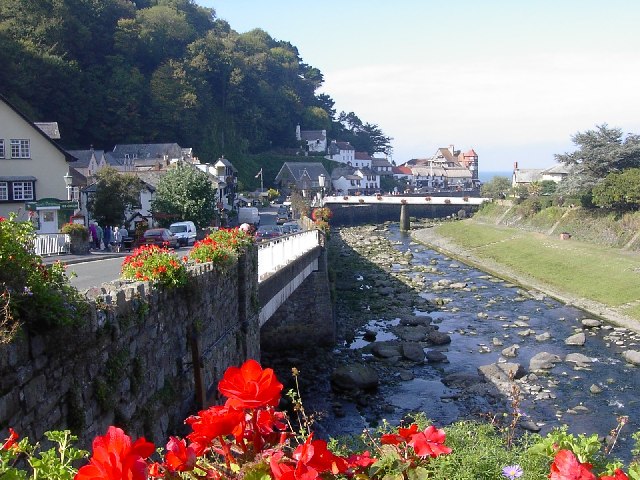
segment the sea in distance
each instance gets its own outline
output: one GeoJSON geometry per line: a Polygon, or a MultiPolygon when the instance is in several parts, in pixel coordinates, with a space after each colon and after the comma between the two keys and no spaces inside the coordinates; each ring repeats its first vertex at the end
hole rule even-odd
{"type": "Polygon", "coordinates": [[[487,182],[491,180],[497,176],[505,177],[511,180],[512,176],[512,171],[485,171],[479,170],[478,175],[479,180],[483,183],[487,182]]]}

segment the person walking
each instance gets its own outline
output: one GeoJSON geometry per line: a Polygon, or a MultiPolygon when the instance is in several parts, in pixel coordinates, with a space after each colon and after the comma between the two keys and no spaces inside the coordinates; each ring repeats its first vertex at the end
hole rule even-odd
{"type": "Polygon", "coordinates": [[[103,230],[103,238],[106,252],[107,251],[111,251],[111,247],[112,233],[111,228],[110,226],[106,226],[103,230]]]}
{"type": "MultiPolygon", "coordinates": [[[[96,248],[97,236],[97,232],[96,225],[94,221],[91,221],[89,225],[89,230],[91,238],[91,244],[92,244],[94,248],[96,248]]],[[[99,243],[98,246],[99,248],[99,243]]]]}
{"type": "Polygon", "coordinates": [[[116,252],[120,252],[120,246],[122,239],[122,235],[117,226],[116,227],[115,225],[113,234],[114,244],[114,248],[116,252]]]}
{"type": "Polygon", "coordinates": [[[102,228],[97,222],[96,224],[97,242],[97,246],[95,247],[100,250],[104,250],[105,246],[104,247],[103,237],[104,233],[102,228]]]}
{"type": "Polygon", "coordinates": [[[125,225],[122,225],[119,230],[119,232],[121,235],[121,239],[120,246],[121,250],[124,250],[124,240],[128,238],[129,236],[128,230],[126,229],[125,225]]]}

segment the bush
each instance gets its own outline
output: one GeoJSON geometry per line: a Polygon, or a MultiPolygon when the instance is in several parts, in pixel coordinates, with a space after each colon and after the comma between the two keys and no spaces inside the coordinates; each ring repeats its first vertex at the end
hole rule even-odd
{"type": "Polygon", "coordinates": [[[206,263],[211,262],[218,267],[222,269],[229,267],[237,258],[239,252],[254,243],[254,237],[242,230],[237,228],[233,229],[221,229],[214,231],[201,241],[196,242],[189,254],[185,259],[199,263],[206,263]]]}
{"type": "Polygon", "coordinates": [[[60,228],[60,233],[68,234],[74,237],[78,237],[84,241],[89,241],[89,231],[84,225],[75,223],[67,223],[60,228]]]}
{"type": "Polygon", "coordinates": [[[124,261],[122,266],[121,273],[122,278],[132,280],[149,281],[155,284],[163,285],[171,287],[183,287],[187,282],[187,273],[186,268],[175,255],[167,249],[158,247],[154,245],[140,247],[133,251],[131,255],[127,256],[124,261]]]}

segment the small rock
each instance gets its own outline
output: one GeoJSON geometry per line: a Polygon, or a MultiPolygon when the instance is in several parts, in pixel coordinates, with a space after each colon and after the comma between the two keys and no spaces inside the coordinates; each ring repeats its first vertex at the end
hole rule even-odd
{"type": "Polygon", "coordinates": [[[535,337],[536,341],[540,341],[539,342],[550,340],[551,336],[549,332],[545,332],[541,334],[540,334],[535,337]]]}
{"type": "Polygon", "coordinates": [[[368,390],[377,388],[379,381],[377,372],[372,368],[364,364],[354,363],[355,364],[343,365],[336,368],[332,375],[331,380],[332,385],[337,388],[343,390],[368,390]]]}
{"type": "Polygon", "coordinates": [[[585,319],[581,320],[581,323],[584,328],[596,328],[601,326],[602,324],[603,323],[598,320],[594,319],[585,319]]]}
{"type": "Polygon", "coordinates": [[[522,421],[519,423],[520,427],[528,431],[533,432],[538,432],[542,429],[538,425],[533,422],[529,420],[524,420],[526,421],[522,421]]]}
{"type": "Polygon", "coordinates": [[[431,350],[426,353],[426,357],[429,363],[438,363],[445,362],[448,360],[447,356],[443,353],[439,351],[433,350],[431,350]]]}
{"type": "Polygon", "coordinates": [[[555,364],[560,362],[561,358],[557,355],[546,352],[540,352],[532,357],[530,361],[529,368],[530,371],[549,370],[553,368],[555,364]]]}
{"type": "Polygon", "coordinates": [[[377,335],[375,331],[370,330],[366,330],[364,333],[363,338],[365,340],[371,342],[375,341],[377,335]]]}
{"type": "Polygon", "coordinates": [[[602,392],[603,390],[602,388],[595,384],[592,384],[589,389],[592,394],[598,394],[602,392]]]}
{"type": "Polygon", "coordinates": [[[503,342],[499,339],[497,337],[493,337],[492,342],[493,345],[497,347],[499,346],[503,346],[503,342]]]}
{"type": "Polygon", "coordinates": [[[502,350],[501,354],[506,357],[512,358],[517,356],[518,348],[519,350],[520,346],[516,344],[513,345],[502,350]]]}
{"type": "Polygon", "coordinates": [[[575,363],[581,366],[587,365],[593,362],[593,360],[585,355],[578,353],[569,353],[565,358],[565,362],[571,363],[575,363]]]}

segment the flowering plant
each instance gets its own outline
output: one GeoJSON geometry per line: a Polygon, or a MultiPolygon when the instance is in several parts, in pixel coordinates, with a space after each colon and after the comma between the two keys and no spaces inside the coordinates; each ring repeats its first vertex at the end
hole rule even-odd
{"type": "Polygon", "coordinates": [[[184,257],[185,261],[191,260],[197,263],[202,263],[211,262],[223,269],[231,265],[236,258],[240,250],[250,245],[254,242],[254,238],[246,232],[236,228],[234,229],[220,229],[213,232],[204,239],[195,243],[193,248],[189,253],[188,257],[184,257]]]}
{"type": "Polygon", "coordinates": [[[317,221],[321,220],[326,221],[328,222],[331,218],[333,214],[330,208],[326,207],[322,207],[324,208],[316,208],[312,210],[311,216],[312,220],[317,221]]]}
{"type": "MultiPolygon", "coordinates": [[[[11,479],[26,479],[26,473],[16,461],[24,457],[33,472],[32,479],[53,478],[60,480],[142,480],[163,478],[167,480],[191,479],[296,480],[325,480],[351,478],[359,480],[405,480],[475,478],[538,478],[548,477],[552,480],[635,480],[640,478],[640,464],[632,461],[627,474],[616,463],[606,466],[604,475],[597,477],[592,471],[592,466],[569,450],[556,447],[553,458],[526,450],[530,459],[543,459],[539,463],[522,458],[531,469],[515,464],[498,469],[486,460],[491,456],[478,433],[486,426],[463,426],[459,436],[451,441],[462,451],[457,455],[445,442],[448,434],[443,430],[420,421],[405,427],[388,430],[378,438],[363,436],[365,443],[358,446],[352,440],[349,447],[318,439],[303,429],[296,433],[285,413],[277,410],[283,388],[272,370],[248,359],[242,366],[228,368],[218,385],[218,390],[226,399],[226,403],[202,410],[184,421],[192,430],[183,438],[171,436],[163,449],[158,449],[143,437],[133,441],[122,429],[110,426],[105,435],[96,437],[93,442],[93,453],[88,462],[75,471],[73,463],[88,456],[87,452],[71,448],[70,441],[76,439],[67,432],[49,432],[46,437],[59,444],[55,449],[35,455],[36,447],[30,446],[27,439],[18,441],[18,434],[9,428],[9,437],[0,447],[0,477],[11,479]],[[471,472],[462,470],[471,450],[463,451],[465,441],[480,450],[477,467],[471,472]]],[[[501,455],[506,451],[499,449],[495,453],[501,455]]]]}
{"type": "Polygon", "coordinates": [[[130,255],[126,257],[122,265],[121,272],[121,276],[126,279],[148,281],[158,284],[174,287],[180,287],[185,285],[187,281],[187,273],[185,265],[179,261],[175,254],[166,249],[153,245],[147,245],[135,249],[130,255]]]}
{"type": "Polygon", "coordinates": [[[85,309],[86,305],[78,291],[69,282],[63,265],[57,262],[50,266],[44,265],[40,256],[34,253],[35,229],[30,221],[17,221],[14,213],[7,218],[0,216],[0,343],[10,341],[22,323],[35,330],[57,326],[71,325],[80,320],[85,309]]]}

